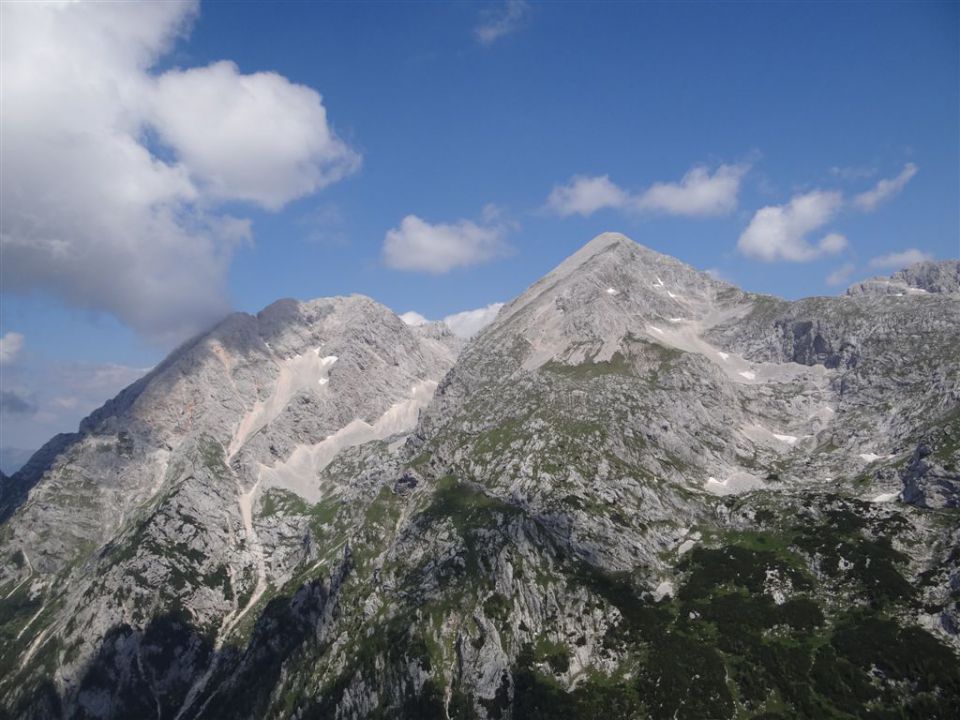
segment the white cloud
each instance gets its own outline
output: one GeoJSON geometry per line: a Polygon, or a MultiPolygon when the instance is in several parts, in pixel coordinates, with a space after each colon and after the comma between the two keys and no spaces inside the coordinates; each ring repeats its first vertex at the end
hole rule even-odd
{"type": "Polygon", "coordinates": [[[915,248],[911,248],[903,251],[891,253],[871,259],[868,264],[871,269],[880,269],[899,270],[916,263],[934,259],[932,255],[915,248]]]}
{"type": "Polygon", "coordinates": [[[737,247],[744,255],[767,261],[782,260],[800,262],[812,260],[822,256],[840,253],[847,245],[846,237],[833,232],[814,243],[807,239],[809,235],[831,221],[843,203],[842,195],[838,192],[816,190],[793,198],[785,205],[763,207],[757,211],[738,241],[737,247]]]}
{"type": "Polygon", "coordinates": [[[399,315],[399,318],[406,324],[412,326],[422,326],[430,323],[431,321],[419,313],[413,311],[409,311],[399,315]]]}
{"type": "MultiPolygon", "coordinates": [[[[494,320],[505,303],[492,303],[484,307],[448,315],[441,320],[456,335],[463,338],[471,338],[494,320]]],[[[409,311],[398,316],[407,324],[413,326],[419,326],[433,322],[417,312],[409,311]]]]}
{"type": "Polygon", "coordinates": [[[0,232],[4,261],[0,275],[5,289],[13,292],[46,291],[75,306],[108,312],[143,334],[170,341],[198,329],[228,310],[224,281],[234,248],[250,238],[250,222],[223,214],[215,205],[222,200],[241,200],[272,208],[311,192],[355,169],[359,158],[332,134],[319,94],[271,72],[243,76],[231,62],[153,75],[150,70],[188,28],[197,11],[195,2],[150,3],[2,3],[3,124],[2,200],[4,209],[0,232]]]}
{"type": "Polygon", "coordinates": [[[15,361],[23,347],[24,343],[24,336],[19,333],[11,331],[4,334],[0,339],[0,364],[6,364],[15,361]]]}
{"type": "Polygon", "coordinates": [[[531,10],[530,4],[524,0],[507,0],[501,6],[485,10],[482,14],[481,22],[474,29],[474,35],[477,41],[482,45],[488,46],[499,39],[520,29],[528,18],[531,10]]]}
{"type": "Polygon", "coordinates": [[[736,207],[742,178],[750,168],[746,164],[719,166],[712,174],[705,166],[697,166],[688,171],[678,183],[656,183],[638,194],[630,194],[610,180],[608,176],[574,176],[567,184],[553,187],[546,206],[556,214],[563,216],[578,214],[586,217],[601,209],[610,208],[629,210],[641,213],[663,213],[673,215],[703,217],[730,214],[736,207]]]}
{"type": "Polygon", "coordinates": [[[820,240],[817,247],[820,252],[827,255],[837,254],[843,251],[848,245],[846,237],[838,233],[830,233],[820,240]]]}
{"type": "Polygon", "coordinates": [[[844,180],[858,180],[869,179],[877,174],[876,168],[870,167],[844,166],[834,166],[829,169],[830,174],[835,176],[844,180]]]}
{"type": "Polygon", "coordinates": [[[355,171],[361,162],[359,156],[332,133],[320,95],[308,87],[297,85],[274,73],[241,74],[235,64],[223,61],[205,67],[165,73],[156,80],[150,124],[189,169],[198,186],[214,198],[251,201],[274,211],[291,200],[311,193],[355,171]]]}
{"type": "MultiPolygon", "coordinates": [[[[400,270],[422,271],[437,274],[442,274],[456,267],[464,267],[486,262],[509,252],[509,247],[505,241],[507,226],[500,223],[480,225],[464,219],[452,224],[431,224],[414,215],[407,215],[401,222],[400,227],[389,230],[386,234],[383,249],[383,257],[388,266],[400,270]]],[[[491,217],[490,213],[485,210],[485,216],[491,217]]]]}
{"type": "Polygon", "coordinates": [[[856,267],[853,263],[845,263],[837,268],[827,275],[826,279],[826,283],[831,286],[840,286],[846,284],[854,271],[856,267]]]}
{"type": "Polygon", "coordinates": [[[346,231],[346,221],[338,206],[330,202],[303,214],[298,218],[297,223],[304,230],[304,241],[328,247],[344,247],[350,245],[350,239],[346,231]]]}
{"type": "Polygon", "coordinates": [[[555,186],[548,197],[548,207],[557,214],[564,217],[575,214],[586,217],[601,209],[610,208],[620,208],[626,205],[629,200],[629,194],[608,179],[607,175],[592,177],[579,175],[574,177],[565,185],[555,186]]]}
{"type": "Polygon", "coordinates": [[[464,338],[470,338],[493,321],[505,303],[493,303],[484,307],[476,309],[453,314],[447,316],[442,320],[451,330],[454,334],[464,338]]]}
{"type": "Polygon", "coordinates": [[[902,171],[894,178],[880,180],[875,187],[854,197],[853,202],[860,210],[867,212],[873,211],[881,204],[899,193],[914,176],[918,171],[918,167],[913,163],[907,163],[902,171]]]}
{"type": "Polygon", "coordinates": [[[685,174],[679,183],[656,183],[634,200],[635,207],[641,211],[661,212],[673,215],[702,216],[716,216],[728,214],[736,209],[741,180],[749,169],[747,165],[722,165],[711,175],[706,167],[695,167],[685,174]]]}

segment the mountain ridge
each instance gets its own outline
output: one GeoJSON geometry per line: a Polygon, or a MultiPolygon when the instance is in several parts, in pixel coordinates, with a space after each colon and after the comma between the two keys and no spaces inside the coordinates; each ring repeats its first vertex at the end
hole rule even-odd
{"type": "Polygon", "coordinates": [[[3,483],[34,482],[0,527],[1,705],[19,717],[589,717],[592,710],[624,717],[758,717],[784,706],[799,717],[847,713],[858,698],[900,703],[933,716],[960,698],[958,585],[960,418],[956,347],[960,345],[960,299],[949,293],[871,293],[791,302],[740,290],[617,234],[603,234],[533,284],[466,345],[437,326],[410,327],[388,309],[363,296],[277,301],[256,315],[236,314],[186,344],[38,457],[30,472],[3,483]],[[903,667],[850,649],[872,634],[909,659],[903,667]],[[855,686],[838,688],[825,678],[844,673],[855,686]],[[786,680],[770,668],[795,661],[786,680]],[[878,662],[890,680],[869,680],[878,662]]]}

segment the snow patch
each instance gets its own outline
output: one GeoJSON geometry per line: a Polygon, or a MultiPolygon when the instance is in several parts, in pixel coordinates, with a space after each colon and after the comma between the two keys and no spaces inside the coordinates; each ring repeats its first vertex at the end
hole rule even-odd
{"type": "Polygon", "coordinates": [[[900,492],[891,492],[887,493],[882,493],[877,495],[869,501],[875,503],[886,503],[893,502],[899,500],[900,496],[900,492]]]}
{"type": "Polygon", "coordinates": [[[320,357],[321,348],[317,348],[313,351],[277,362],[279,370],[273,392],[266,401],[257,401],[254,406],[243,418],[237,428],[228,448],[228,460],[232,458],[250,438],[276,419],[297,394],[318,384],[326,384],[330,369],[338,360],[337,356],[320,357]]]}
{"type": "Polygon", "coordinates": [[[673,299],[676,299],[677,297],[676,295],[669,291],[667,291],[668,296],[673,299]]]}
{"type": "Polygon", "coordinates": [[[748,371],[742,371],[737,374],[749,380],[755,380],[756,374],[752,371],[746,370],[748,371]]]}
{"type": "Polygon", "coordinates": [[[764,484],[762,480],[747,473],[743,472],[734,472],[722,481],[710,476],[704,484],[704,489],[714,495],[726,495],[746,493],[756,489],[762,488],[764,484]]]}
{"type": "Polygon", "coordinates": [[[725,352],[719,351],[717,351],[717,355],[723,360],[725,361],[729,359],[729,354],[725,352]]]}
{"type": "Polygon", "coordinates": [[[773,433],[773,436],[780,441],[792,446],[795,445],[798,440],[796,436],[780,434],[773,433]]]}
{"type": "Polygon", "coordinates": [[[606,293],[609,295],[614,296],[618,294],[619,294],[617,290],[615,288],[611,287],[606,289],[606,293]]]}
{"type": "Polygon", "coordinates": [[[875,462],[879,460],[888,459],[893,457],[893,455],[880,455],[873,453],[861,453],[859,456],[865,461],[869,463],[875,462]]]}
{"type": "Polygon", "coordinates": [[[676,318],[669,318],[669,322],[674,323],[680,323],[684,321],[684,319],[675,317],[676,318]]]}
{"type": "Polygon", "coordinates": [[[342,450],[374,440],[381,440],[400,433],[408,432],[416,425],[420,409],[429,403],[438,384],[435,380],[424,380],[412,387],[408,396],[393,404],[372,424],[360,419],[356,419],[318,443],[310,445],[298,445],[287,460],[271,467],[260,465],[260,476],[265,486],[282,488],[295,493],[312,503],[318,502],[321,498],[318,475],[342,450]]]}
{"type": "Polygon", "coordinates": [[[662,335],[664,334],[664,330],[655,326],[649,326],[650,330],[662,335]]]}

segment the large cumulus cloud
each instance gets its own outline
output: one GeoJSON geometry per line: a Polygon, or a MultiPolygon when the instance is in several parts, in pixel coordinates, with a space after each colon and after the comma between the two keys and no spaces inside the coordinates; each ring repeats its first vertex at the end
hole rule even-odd
{"type": "Polygon", "coordinates": [[[122,3],[2,3],[2,76],[4,100],[2,114],[2,280],[5,291],[50,293],[74,306],[107,312],[148,337],[177,340],[228,310],[224,281],[235,246],[250,239],[250,223],[218,209],[223,201],[242,201],[272,210],[335,181],[359,167],[359,156],[333,133],[320,94],[274,73],[243,74],[229,60],[203,67],[157,73],[152,68],[189,28],[198,8],[194,2],[122,3]]]}

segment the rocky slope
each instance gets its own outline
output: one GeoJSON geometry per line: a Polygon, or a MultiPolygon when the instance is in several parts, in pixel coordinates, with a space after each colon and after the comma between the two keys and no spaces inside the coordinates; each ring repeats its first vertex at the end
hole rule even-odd
{"type": "Polygon", "coordinates": [[[614,233],[596,238],[512,302],[465,348],[436,327],[412,328],[366,298],[277,303],[256,317],[236,316],[184,348],[86,421],[79,434],[56,439],[2,488],[0,619],[3,704],[17,717],[573,718],[950,717],[960,701],[960,509],[960,306],[955,263],[917,265],[886,281],[904,291],[866,284],[841,297],[788,301],[746,293],[614,233]]]}
{"type": "MultiPolygon", "coordinates": [[[[221,643],[242,623],[270,589],[283,582],[300,562],[312,558],[308,532],[292,522],[260,533],[253,515],[265,491],[296,492],[310,503],[320,496],[319,473],[338,450],[408,431],[456,355],[461,341],[434,328],[412,328],[369,299],[357,296],[309,302],[279,301],[256,316],[233,314],[209,333],[178,349],[160,366],[87,418],[77,434],[56,437],[4,485],[1,506],[9,518],[1,528],[6,562],[0,573],[6,603],[23,627],[6,635],[2,653],[5,679],[13,680],[17,671],[49,662],[50,652],[58,653],[56,683],[67,689],[112,628],[140,626],[157,616],[180,608],[221,643]]],[[[93,698],[94,707],[109,708],[109,700],[93,698]]]]}

